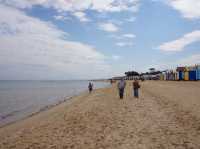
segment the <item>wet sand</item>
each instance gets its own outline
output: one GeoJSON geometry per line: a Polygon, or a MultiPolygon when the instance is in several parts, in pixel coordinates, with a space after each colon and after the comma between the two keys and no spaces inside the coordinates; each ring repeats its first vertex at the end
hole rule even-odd
{"type": "Polygon", "coordinates": [[[140,98],[136,99],[132,97],[132,88],[130,83],[127,84],[125,96],[123,100],[118,99],[116,85],[109,88],[95,90],[92,94],[85,93],[75,97],[68,101],[50,109],[29,118],[7,126],[0,129],[0,148],[3,149],[57,149],[107,149],[200,149],[200,82],[146,81],[141,84],[140,98]]]}

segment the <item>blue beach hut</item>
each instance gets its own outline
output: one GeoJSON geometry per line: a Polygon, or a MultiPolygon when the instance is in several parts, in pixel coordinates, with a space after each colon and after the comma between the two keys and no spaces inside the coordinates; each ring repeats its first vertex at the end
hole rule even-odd
{"type": "Polygon", "coordinates": [[[179,71],[179,80],[184,80],[184,72],[183,71],[179,71]]]}
{"type": "Polygon", "coordinates": [[[184,80],[184,75],[185,67],[177,67],[176,71],[178,72],[179,80],[184,80]]]}
{"type": "Polygon", "coordinates": [[[189,66],[188,68],[189,76],[189,80],[192,81],[196,81],[197,79],[197,67],[195,66],[189,66]]]}
{"type": "Polygon", "coordinates": [[[200,70],[197,70],[197,80],[200,80],[200,70]]]}
{"type": "Polygon", "coordinates": [[[193,70],[189,71],[189,80],[192,81],[196,81],[197,79],[197,71],[196,70],[193,70]]]}
{"type": "Polygon", "coordinates": [[[196,75],[197,80],[200,80],[200,65],[196,66],[196,73],[197,77],[196,75]]]}

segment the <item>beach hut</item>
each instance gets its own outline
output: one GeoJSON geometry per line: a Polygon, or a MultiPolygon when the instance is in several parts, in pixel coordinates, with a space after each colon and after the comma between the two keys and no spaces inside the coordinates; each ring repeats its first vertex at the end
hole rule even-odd
{"type": "Polygon", "coordinates": [[[166,76],[165,73],[162,73],[163,77],[163,80],[166,80],[166,76]]]}
{"type": "Polygon", "coordinates": [[[160,78],[159,76],[160,80],[164,80],[164,75],[162,74],[160,74],[160,78]]]}
{"type": "Polygon", "coordinates": [[[200,80],[200,69],[198,69],[197,72],[197,80],[200,80]]]}
{"type": "Polygon", "coordinates": [[[179,80],[184,80],[184,72],[182,71],[177,72],[179,73],[179,80]]]}
{"type": "Polygon", "coordinates": [[[192,81],[196,81],[197,79],[197,67],[195,66],[190,66],[188,67],[187,68],[188,72],[189,70],[189,80],[192,81]]]}
{"type": "Polygon", "coordinates": [[[197,79],[197,71],[195,70],[190,70],[189,73],[189,80],[192,81],[196,81],[197,79]]]}
{"type": "Polygon", "coordinates": [[[170,71],[167,71],[166,74],[166,80],[170,80],[170,71]]]}
{"type": "Polygon", "coordinates": [[[165,80],[168,80],[168,72],[165,72],[165,80]]]}
{"type": "Polygon", "coordinates": [[[166,74],[167,74],[167,80],[171,80],[169,81],[175,80],[175,75],[173,71],[174,70],[168,70],[166,74]]]}
{"type": "Polygon", "coordinates": [[[184,73],[184,79],[185,81],[189,81],[189,72],[187,71],[185,72],[184,73]]]}
{"type": "Polygon", "coordinates": [[[185,67],[177,67],[176,71],[177,71],[179,78],[179,80],[184,80],[184,75],[185,67]]]}
{"type": "Polygon", "coordinates": [[[197,80],[200,80],[200,65],[197,65],[196,68],[196,76],[197,80]]]}
{"type": "Polygon", "coordinates": [[[167,80],[167,76],[166,73],[167,72],[163,73],[164,80],[167,80]]]}
{"type": "Polygon", "coordinates": [[[189,81],[189,67],[185,67],[184,72],[184,79],[185,81],[189,81]]]}
{"type": "Polygon", "coordinates": [[[173,70],[173,80],[177,80],[177,72],[173,70]]]}
{"type": "Polygon", "coordinates": [[[175,79],[176,81],[179,80],[179,73],[178,72],[174,72],[175,74],[175,79]]]}
{"type": "Polygon", "coordinates": [[[173,71],[173,69],[170,73],[170,80],[175,80],[175,75],[173,71]]]}

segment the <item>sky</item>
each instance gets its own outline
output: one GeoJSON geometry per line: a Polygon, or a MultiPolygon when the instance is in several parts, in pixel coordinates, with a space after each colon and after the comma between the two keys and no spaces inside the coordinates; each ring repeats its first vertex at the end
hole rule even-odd
{"type": "Polygon", "coordinates": [[[131,71],[146,72],[149,68],[153,67],[159,70],[173,69],[178,66],[200,64],[200,0],[0,0],[0,80],[60,80],[83,79],[90,79],[107,78],[124,75],[124,72],[131,71]]]}

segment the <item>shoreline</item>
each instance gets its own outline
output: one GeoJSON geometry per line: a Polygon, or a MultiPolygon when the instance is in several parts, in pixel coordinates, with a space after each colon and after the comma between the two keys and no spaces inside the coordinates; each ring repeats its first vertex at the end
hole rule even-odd
{"type": "MultiPolygon", "coordinates": [[[[55,113],[60,110],[61,107],[65,106],[69,108],[70,108],[70,105],[77,102],[78,100],[78,102],[82,100],[86,97],[90,95],[91,94],[87,91],[83,91],[82,93],[72,96],[65,100],[54,105],[49,106],[48,108],[44,108],[44,110],[39,111],[32,114],[28,116],[13,122],[7,124],[1,127],[0,128],[0,141],[1,139],[1,135],[7,136],[7,130],[11,133],[18,133],[19,130],[28,124],[28,125],[32,125],[32,122],[36,124],[37,124],[38,119],[41,119],[41,117],[47,118],[46,117],[51,115],[51,113],[55,113]]],[[[93,90],[93,94],[99,91],[104,90],[111,88],[111,86],[105,86],[107,87],[98,88],[93,90]]],[[[1,145],[0,144],[0,149],[1,149],[1,145]]]]}
{"type": "MultiPolygon", "coordinates": [[[[10,125],[17,123],[21,121],[23,121],[27,119],[37,115],[43,112],[50,110],[50,109],[60,105],[60,104],[64,104],[63,103],[68,101],[69,100],[70,100],[76,96],[77,96],[79,95],[75,95],[67,98],[64,98],[64,100],[58,102],[58,103],[50,105],[45,106],[37,111],[32,113],[31,114],[26,116],[23,118],[19,119],[15,121],[9,122],[5,124],[0,125],[0,129],[1,129],[10,125]]],[[[83,94],[82,92],[81,94],[83,94]]]]}
{"type": "MultiPolygon", "coordinates": [[[[26,121],[25,120],[38,115],[49,110],[51,110],[51,109],[56,107],[62,104],[71,101],[69,100],[74,100],[72,99],[77,97],[88,93],[88,91],[83,91],[83,92],[76,94],[72,96],[62,98],[64,99],[57,102],[57,103],[45,106],[39,109],[38,111],[31,113],[28,115],[24,117],[17,120],[13,121],[0,125],[0,130],[4,128],[5,127],[10,126],[8,125],[13,125],[22,121],[26,121]]],[[[104,87],[102,88],[94,89],[94,91],[101,89],[107,88],[109,87],[104,87]]]]}
{"type": "MultiPolygon", "coordinates": [[[[80,89],[81,85],[83,86],[83,85],[82,81],[78,86],[76,81],[74,84],[72,82],[73,87],[78,87],[76,88],[69,88],[69,92],[61,89],[63,91],[52,90],[52,94],[48,92],[48,88],[44,89],[45,93],[40,95],[40,92],[36,91],[38,87],[43,87],[44,85],[48,85],[53,88],[55,84],[38,84],[38,82],[42,82],[44,83],[49,82],[45,80],[43,81],[38,80],[34,86],[32,91],[30,87],[32,81],[35,83],[36,82],[32,80],[25,80],[21,81],[21,80],[16,81],[25,86],[20,86],[20,90],[16,91],[14,87],[11,87],[16,85],[13,81],[7,80],[9,81],[5,81],[5,86],[8,85],[9,87],[10,83],[12,83],[10,88],[11,88],[11,93],[8,89],[5,94],[4,87],[2,93],[1,99],[2,97],[2,108],[0,114],[0,128],[5,127],[5,126],[30,117],[39,113],[45,111],[62,103],[74,97],[84,93],[85,92],[87,92],[87,87],[80,89]],[[29,90],[23,90],[22,91],[22,88],[28,86],[29,90]],[[30,94],[31,95],[26,94],[26,91],[30,94]],[[11,102],[6,102],[6,101],[10,101],[11,102]],[[13,89],[14,91],[13,93],[12,91],[13,89]],[[16,107],[14,103],[16,103],[16,107]],[[25,96],[25,98],[22,97],[25,96]],[[64,96],[61,95],[66,95],[64,96]],[[24,104],[22,103],[25,102],[24,104]]],[[[108,86],[108,85],[101,81],[98,81],[101,83],[96,83],[96,89],[108,86]]],[[[58,84],[60,83],[56,84],[59,90],[60,84],[58,84]]],[[[64,87],[67,88],[66,81],[64,87]]],[[[83,82],[87,82],[84,79],[83,82]]],[[[87,86],[87,84],[83,84],[85,85],[87,86]]],[[[67,84],[69,84],[68,81],[67,84]]]]}

